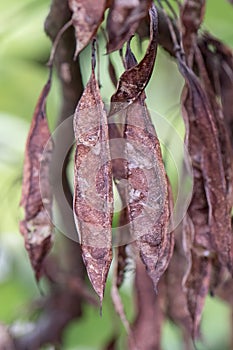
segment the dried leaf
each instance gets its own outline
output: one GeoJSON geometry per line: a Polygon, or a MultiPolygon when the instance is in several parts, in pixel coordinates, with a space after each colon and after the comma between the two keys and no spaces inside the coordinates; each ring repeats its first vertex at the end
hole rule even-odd
{"type": "Polygon", "coordinates": [[[35,272],[36,280],[40,280],[42,265],[45,257],[48,253],[52,244],[52,226],[51,222],[52,208],[52,196],[49,183],[49,169],[53,146],[46,116],[46,99],[50,90],[51,82],[51,76],[50,76],[40,95],[33,117],[26,145],[24,165],[22,191],[22,195],[20,204],[24,210],[24,219],[20,223],[20,229],[25,241],[25,246],[28,252],[31,263],[35,272]],[[43,199],[42,197],[41,188],[43,191],[43,199]]]}
{"type": "Polygon", "coordinates": [[[72,15],[73,25],[75,29],[76,43],[75,59],[81,51],[88,45],[91,40],[95,35],[100,25],[104,18],[104,12],[107,6],[108,0],[91,1],[93,0],[69,0],[69,6],[73,14],[72,15]]]}
{"type": "Polygon", "coordinates": [[[109,53],[113,51],[121,49],[124,43],[128,41],[135,32],[140,22],[143,18],[147,16],[148,11],[151,4],[151,0],[114,0],[112,5],[110,8],[108,17],[107,22],[107,28],[109,40],[107,47],[107,52],[109,53]]]}
{"type": "Polygon", "coordinates": [[[111,107],[110,116],[118,112],[134,102],[143,92],[151,76],[153,69],[155,61],[157,49],[158,22],[157,11],[153,4],[149,12],[150,14],[150,42],[146,53],[144,57],[140,63],[125,71],[120,78],[118,84],[118,88],[116,92],[111,99],[111,107]]]}
{"type": "Polygon", "coordinates": [[[76,227],[80,237],[83,258],[88,274],[90,280],[102,303],[106,280],[112,259],[111,236],[111,232],[113,208],[112,175],[107,118],[103,103],[100,94],[98,83],[96,79],[93,64],[91,77],[78,104],[74,118],[74,131],[77,145],[75,157],[74,190],[74,202],[73,207],[76,227]]]}
{"type": "Polygon", "coordinates": [[[129,350],[160,350],[161,334],[164,316],[163,314],[164,292],[164,287],[162,279],[159,285],[159,292],[157,295],[155,294],[152,282],[147,275],[144,265],[138,259],[137,262],[135,283],[136,295],[137,315],[134,323],[132,327],[133,336],[129,340],[129,350]]]}

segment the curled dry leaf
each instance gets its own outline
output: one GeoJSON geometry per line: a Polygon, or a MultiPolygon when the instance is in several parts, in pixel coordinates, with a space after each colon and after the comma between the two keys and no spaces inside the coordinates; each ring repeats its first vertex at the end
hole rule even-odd
{"type": "Polygon", "coordinates": [[[74,117],[74,130],[76,141],[76,146],[74,180],[74,197],[73,208],[76,227],[80,237],[83,259],[92,285],[102,301],[107,277],[112,258],[111,237],[111,232],[113,208],[112,175],[107,119],[100,93],[99,87],[95,75],[93,62],[91,77],[78,104],[74,117]]]}
{"type": "Polygon", "coordinates": [[[153,4],[149,12],[150,14],[150,42],[148,48],[144,57],[138,64],[125,71],[121,76],[118,83],[118,87],[116,93],[112,96],[111,101],[111,107],[110,116],[118,112],[134,102],[142,93],[147,85],[152,73],[155,61],[157,49],[158,22],[157,10],[153,4]]]}
{"type": "Polygon", "coordinates": [[[107,52],[109,53],[116,50],[121,49],[124,43],[128,41],[135,32],[141,20],[146,17],[152,1],[150,0],[113,0],[112,6],[110,8],[108,17],[107,22],[107,28],[109,40],[107,47],[107,52]]]}
{"type": "Polygon", "coordinates": [[[76,42],[76,46],[75,57],[88,45],[91,40],[95,35],[100,25],[104,18],[104,12],[108,4],[108,0],[100,0],[96,1],[90,0],[69,0],[69,6],[72,12],[72,19],[75,30],[76,42]]]}
{"type": "Polygon", "coordinates": [[[51,75],[48,81],[44,87],[39,98],[33,117],[26,145],[24,165],[22,191],[22,195],[20,204],[24,210],[24,218],[20,223],[20,230],[24,237],[25,242],[25,246],[28,252],[30,260],[36,275],[36,279],[40,280],[42,265],[45,257],[48,253],[52,244],[52,226],[51,222],[52,208],[52,196],[49,181],[49,169],[53,146],[46,116],[46,99],[50,90],[51,82],[51,75]],[[43,199],[42,193],[43,190],[43,199]]]}

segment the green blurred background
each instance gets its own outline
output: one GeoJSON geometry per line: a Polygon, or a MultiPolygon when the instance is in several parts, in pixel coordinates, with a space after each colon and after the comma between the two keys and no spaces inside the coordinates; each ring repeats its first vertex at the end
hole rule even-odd
{"type": "MultiPolygon", "coordinates": [[[[29,307],[29,302],[40,297],[18,227],[18,223],[21,215],[19,204],[21,187],[23,158],[25,143],[30,122],[37,99],[48,74],[46,66],[51,45],[43,30],[43,23],[49,11],[50,0],[11,0],[0,2],[0,180],[0,321],[9,324],[13,324],[20,330],[25,330],[36,317],[29,307]]],[[[179,98],[183,82],[177,70],[176,64],[160,49],[153,76],[147,89],[147,102],[150,109],[159,113],[175,125],[179,134],[183,135],[183,125],[179,110],[179,98]]],[[[85,306],[83,318],[69,326],[65,333],[64,349],[101,349],[106,342],[117,329],[121,329],[123,343],[124,332],[115,314],[109,297],[109,284],[104,303],[103,317],[99,318],[99,311],[90,306],[85,306]]],[[[204,312],[202,325],[203,335],[203,343],[198,343],[198,349],[229,350],[228,339],[232,331],[230,321],[230,311],[227,305],[217,299],[208,298],[204,312]]],[[[209,0],[207,4],[207,11],[203,29],[208,30],[233,48],[233,8],[227,1],[209,0]]],[[[104,43],[100,40],[100,74],[103,98],[107,102],[115,90],[107,75],[107,59],[104,55],[104,43]]],[[[60,91],[58,79],[54,76],[52,89],[48,101],[48,113],[51,130],[55,126],[60,104],[60,91]]],[[[163,332],[163,350],[178,350],[182,349],[180,333],[170,322],[166,322],[163,332]]],[[[132,302],[132,282],[133,272],[128,272],[127,281],[123,287],[122,292],[128,316],[131,320],[133,315],[132,302]]],[[[90,55],[90,51],[88,47],[80,56],[84,84],[90,73],[90,65],[86,64],[90,55]]],[[[142,51],[146,49],[147,42],[143,43],[141,52],[135,39],[133,43],[133,48],[138,58],[142,57],[142,51]]],[[[175,188],[176,182],[176,175],[172,165],[167,164],[169,174],[175,188]]],[[[123,68],[116,53],[112,57],[117,67],[117,74],[121,73],[123,68]]],[[[158,134],[163,133],[158,124],[158,134]]],[[[124,345],[119,346],[124,350],[124,345]]]]}

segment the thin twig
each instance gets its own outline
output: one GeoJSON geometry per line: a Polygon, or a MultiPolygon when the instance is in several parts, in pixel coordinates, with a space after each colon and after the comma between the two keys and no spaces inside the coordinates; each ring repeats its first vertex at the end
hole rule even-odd
{"type": "Polygon", "coordinates": [[[53,43],[53,45],[51,51],[49,60],[47,64],[48,67],[51,67],[53,65],[54,59],[58,44],[61,38],[64,33],[73,23],[72,19],[71,19],[60,29],[53,43]]]}

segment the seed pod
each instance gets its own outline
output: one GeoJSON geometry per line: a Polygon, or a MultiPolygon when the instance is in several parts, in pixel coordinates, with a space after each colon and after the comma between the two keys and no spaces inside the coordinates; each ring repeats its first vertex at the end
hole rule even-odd
{"type": "Polygon", "coordinates": [[[40,280],[42,265],[45,257],[48,253],[52,245],[52,226],[51,222],[52,208],[52,196],[49,181],[49,169],[53,146],[46,116],[46,99],[50,90],[51,82],[51,76],[50,76],[40,95],[33,117],[26,145],[24,165],[22,191],[22,195],[20,204],[24,210],[24,218],[20,223],[20,229],[25,241],[25,246],[28,252],[31,263],[35,272],[36,279],[40,280]],[[43,199],[41,191],[43,191],[43,199]]]}
{"type": "Polygon", "coordinates": [[[158,19],[157,10],[153,4],[149,12],[150,14],[150,41],[145,55],[143,59],[136,65],[126,70],[119,79],[118,86],[116,93],[112,96],[111,101],[111,107],[110,116],[118,112],[134,102],[142,93],[148,83],[152,73],[155,61],[157,50],[158,28],[158,19]]]}
{"type": "Polygon", "coordinates": [[[111,159],[110,155],[107,119],[100,93],[94,70],[95,63],[93,57],[92,62],[92,71],[90,79],[78,104],[74,117],[74,130],[76,141],[75,168],[74,173],[74,197],[73,208],[76,227],[80,237],[83,258],[88,274],[90,280],[102,303],[106,281],[112,258],[112,245],[111,233],[113,206],[112,179],[111,159]]]}
{"type": "Polygon", "coordinates": [[[145,269],[143,265],[138,258],[136,266],[135,288],[136,294],[136,301],[137,313],[136,318],[132,327],[132,335],[129,339],[129,349],[132,350],[146,350],[153,349],[160,350],[161,336],[162,329],[164,318],[163,309],[164,305],[164,297],[165,293],[163,280],[160,281],[159,286],[159,293],[156,295],[154,291],[153,284],[151,280],[146,273],[145,269]]]}
{"type": "Polygon", "coordinates": [[[169,215],[168,185],[162,158],[159,142],[143,99],[140,97],[138,101],[134,102],[127,110],[127,117],[125,133],[126,145],[126,157],[128,160],[128,194],[130,223],[132,236],[135,238],[143,263],[146,265],[147,271],[153,282],[155,290],[159,280],[166,268],[172,254],[164,254],[165,250],[170,246],[170,233],[168,233],[169,215]]]}
{"type": "MultiPolygon", "coordinates": [[[[186,127],[186,134],[185,141],[189,151],[193,164],[194,183],[192,199],[188,211],[193,228],[193,236],[192,243],[186,252],[190,262],[190,267],[186,275],[185,282],[188,305],[193,322],[192,337],[197,336],[203,306],[210,284],[210,277],[211,261],[216,255],[222,267],[227,267],[230,272],[232,268],[231,247],[231,228],[228,195],[229,189],[227,183],[223,156],[221,149],[218,125],[207,94],[202,88],[197,78],[180,57],[179,62],[180,70],[186,81],[186,85],[183,92],[182,101],[182,109],[186,127]]],[[[191,225],[188,225],[184,228],[186,239],[189,235],[189,230],[186,229],[191,225]]]]}
{"type": "MultiPolygon", "coordinates": [[[[130,223],[131,235],[136,241],[142,260],[147,267],[147,271],[153,282],[155,289],[161,276],[164,272],[171,257],[173,247],[172,240],[168,231],[169,214],[168,191],[168,185],[161,154],[159,142],[144,101],[145,95],[142,90],[138,92],[135,88],[134,82],[138,76],[132,76],[133,80],[127,79],[134,70],[141,76],[142,86],[146,86],[151,74],[156,54],[156,45],[152,49],[151,42],[157,42],[156,31],[154,28],[154,8],[151,9],[151,40],[146,54],[143,60],[136,66],[136,60],[130,49],[128,43],[125,61],[127,70],[121,77],[117,92],[113,96],[111,100],[112,104],[116,103],[115,111],[125,107],[126,119],[124,137],[126,141],[125,154],[124,158],[128,161],[127,167],[128,191],[127,198],[130,223]],[[140,70],[144,71],[148,57],[151,57],[150,67],[143,74],[140,70]],[[128,100],[122,91],[130,91],[130,100],[128,100]]],[[[111,107],[111,111],[115,110],[111,107]]]]}
{"type": "Polygon", "coordinates": [[[109,53],[113,51],[121,49],[124,43],[128,41],[135,32],[141,20],[147,16],[148,11],[151,4],[151,0],[114,0],[112,5],[110,8],[108,17],[107,22],[107,28],[109,40],[107,47],[107,52],[109,53]]]}
{"type": "Polygon", "coordinates": [[[75,59],[81,51],[88,45],[91,40],[95,35],[100,25],[104,18],[104,12],[107,6],[108,0],[100,0],[96,1],[88,0],[69,0],[69,6],[73,14],[72,15],[73,24],[75,29],[76,43],[75,59]]]}
{"type": "MultiPolygon", "coordinates": [[[[183,99],[183,114],[186,124],[186,143],[188,146],[190,156],[193,160],[194,172],[194,195],[196,199],[196,208],[193,199],[190,207],[194,209],[189,210],[193,211],[190,216],[194,222],[194,215],[198,220],[199,197],[195,193],[198,189],[199,185],[195,186],[195,181],[197,182],[202,176],[203,182],[204,190],[208,207],[208,231],[206,231],[206,243],[203,247],[203,242],[196,240],[198,245],[203,248],[209,250],[209,254],[216,252],[222,265],[227,267],[230,272],[232,268],[231,245],[231,226],[229,208],[227,199],[227,186],[225,176],[223,163],[216,122],[211,110],[209,101],[198,80],[190,69],[181,61],[179,62],[181,73],[185,76],[187,87],[187,92],[183,99]],[[202,148],[200,149],[200,141],[201,139],[202,148]]],[[[203,228],[200,233],[200,237],[203,237],[203,228]]],[[[201,207],[204,207],[202,202],[201,207]]]]}

